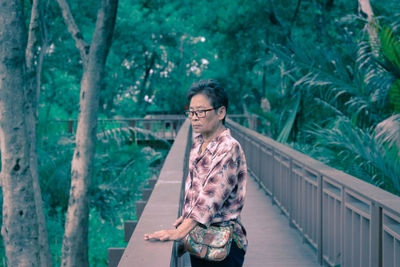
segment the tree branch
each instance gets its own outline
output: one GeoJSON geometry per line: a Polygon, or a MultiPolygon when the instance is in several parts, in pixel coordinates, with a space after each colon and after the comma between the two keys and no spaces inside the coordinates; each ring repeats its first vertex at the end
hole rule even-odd
{"type": "Polygon", "coordinates": [[[69,7],[68,3],[64,0],[57,0],[62,12],[62,15],[66,24],[67,24],[68,30],[72,37],[75,41],[76,46],[80,52],[81,58],[85,66],[87,63],[88,56],[89,50],[89,44],[85,42],[85,41],[81,32],[76,24],[69,7]]]}
{"type": "Polygon", "coordinates": [[[39,243],[39,252],[40,266],[45,267],[49,267],[53,266],[49,247],[45,216],[43,210],[43,202],[39,183],[38,170],[37,145],[37,138],[36,129],[38,114],[38,106],[39,92],[41,76],[42,64],[47,42],[44,24],[42,0],[34,0],[32,4],[30,24],[29,23],[28,42],[25,50],[26,70],[26,86],[24,91],[25,97],[25,123],[27,128],[28,142],[30,145],[30,167],[32,178],[32,183],[34,194],[36,210],[36,214],[38,219],[39,243]]]}
{"type": "Polygon", "coordinates": [[[290,26],[289,27],[287,36],[290,38],[291,34],[292,28],[297,17],[300,10],[300,7],[302,0],[298,0],[297,3],[296,7],[295,12],[290,22],[290,26]]]}
{"type": "Polygon", "coordinates": [[[26,61],[28,72],[34,70],[37,63],[37,59],[40,53],[41,47],[41,27],[40,23],[41,23],[40,17],[39,4],[40,0],[34,0],[32,5],[31,18],[29,26],[28,41],[26,51],[26,61]]]}

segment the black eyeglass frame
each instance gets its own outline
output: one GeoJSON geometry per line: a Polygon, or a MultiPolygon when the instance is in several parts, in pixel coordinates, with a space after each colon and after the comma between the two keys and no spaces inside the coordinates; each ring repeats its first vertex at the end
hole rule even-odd
{"type": "Polygon", "coordinates": [[[202,118],[206,117],[206,112],[209,111],[213,110],[217,110],[219,108],[209,108],[211,109],[197,110],[188,110],[184,112],[184,113],[187,117],[192,118],[195,114],[197,118],[202,118]],[[200,115],[201,114],[203,115],[200,115]]]}

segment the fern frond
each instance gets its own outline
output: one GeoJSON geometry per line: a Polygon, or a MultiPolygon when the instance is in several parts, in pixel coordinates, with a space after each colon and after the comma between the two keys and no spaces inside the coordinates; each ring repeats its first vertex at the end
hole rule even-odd
{"type": "Polygon", "coordinates": [[[97,133],[97,139],[104,145],[111,144],[115,144],[119,147],[128,142],[135,142],[139,138],[143,138],[147,140],[157,140],[161,141],[170,146],[170,143],[164,139],[159,137],[159,136],[151,131],[143,129],[136,127],[116,127],[118,128],[109,129],[102,132],[97,133]]]}

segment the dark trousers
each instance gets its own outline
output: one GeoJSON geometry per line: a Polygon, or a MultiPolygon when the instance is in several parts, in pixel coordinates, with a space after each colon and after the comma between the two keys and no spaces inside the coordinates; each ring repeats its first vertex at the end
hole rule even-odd
{"type": "Polygon", "coordinates": [[[208,261],[201,259],[198,258],[194,256],[190,255],[191,262],[191,266],[194,267],[204,267],[208,266],[223,267],[242,267],[244,261],[245,251],[242,249],[238,248],[238,247],[235,241],[232,241],[231,249],[229,255],[223,261],[217,262],[208,261]]]}

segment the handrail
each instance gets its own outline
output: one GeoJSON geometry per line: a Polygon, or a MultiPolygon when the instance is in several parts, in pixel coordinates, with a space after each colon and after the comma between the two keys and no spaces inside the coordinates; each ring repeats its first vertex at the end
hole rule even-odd
{"type": "Polygon", "coordinates": [[[161,171],[157,182],[154,187],[153,191],[142,213],[132,236],[126,248],[118,265],[120,267],[144,266],[149,267],[178,266],[178,262],[175,243],[173,242],[152,242],[144,240],[144,234],[153,232],[156,230],[171,228],[173,223],[179,215],[182,192],[183,181],[187,172],[187,165],[188,155],[190,148],[191,138],[189,121],[187,119],[182,126],[169,152],[161,171]]]}
{"type": "Polygon", "coordinates": [[[330,167],[310,157],[240,125],[228,119],[227,124],[233,135],[241,144],[245,152],[249,169],[259,181],[260,184],[271,197],[273,202],[288,216],[290,224],[299,230],[304,240],[316,249],[319,263],[334,266],[338,265],[342,266],[400,266],[400,197],[394,195],[379,188],[336,169],[330,167]]]}
{"type": "MultiPolygon", "coordinates": [[[[116,128],[124,128],[129,127],[135,131],[135,142],[137,139],[144,140],[148,140],[148,133],[159,138],[167,140],[174,140],[182,124],[187,118],[183,115],[149,115],[144,118],[135,117],[133,118],[124,118],[102,119],[98,119],[97,132],[101,132],[116,128]],[[141,129],[145,130],[142,132],[138,131],[141,129]],[[141,134],[139,137],[138,134],[141,134]],[[140,136],[144,135],[144,137],[140,136]]],[[[61,119],[57,120],[53,120],[46,122],[45,131],[49,130],[54,124],[58,132],[60,132],[60,125],[62,125],[61,129],[61,133],[74,134],[77,126],[77,119],[61,119]]]]}
{"type": "MultiPolygon", "coordinates": [[[[121,127],[128,127],[141,128],[150,132],[154,132],[159,138],[163,138],[169,140],[174,140],[181,126],[186,119],[185,115],[173,114],[167,114],[163,115],[148,115],[145,117],[117,118],[107,119],[98,119],[97,131],[100,132],[109,129],[112,124],[112,128],[121,127]]],[[[45,123],[45,130],[51,129],[52,125],[56,125],[57,131],[60,131],[60,124],[64,126],[62,128],[64,133],[74,134],[77,123],[77,119],[59,119],[55,120],[50,120],[45,123]]],[[[256,125],[256,117],[243,114],[233,114],[228,116],[228,117],[240,122],[251,121],[250,125],[256,125]]],[[[137,138],[135,134],[135,140],[137,138]]]]}

